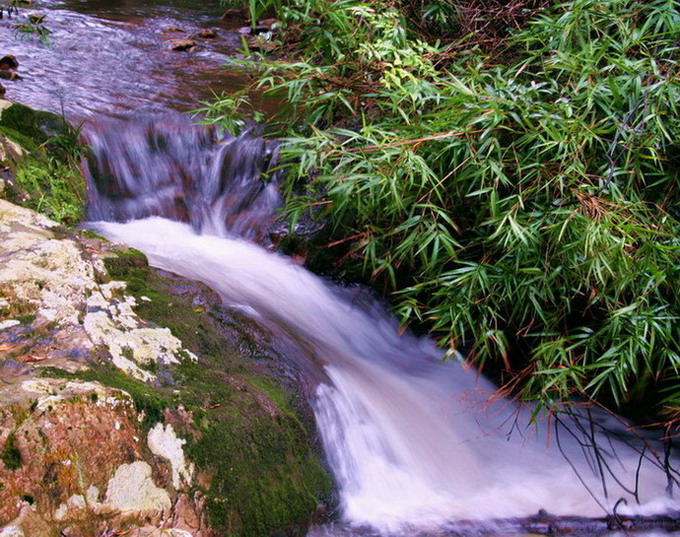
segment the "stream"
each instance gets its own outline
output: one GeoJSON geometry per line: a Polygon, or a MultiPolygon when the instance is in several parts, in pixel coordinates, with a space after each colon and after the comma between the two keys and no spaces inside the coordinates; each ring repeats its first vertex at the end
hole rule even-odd
{"type": "MultiPolygon", "coordinates": [[[[280,177],[274,172],[263,182],[262,173],[276,166],[276,143],[251,136],[235,138],[192,124],[187,113],[216,93],[242,88],[248,75],[224,67],[227,58],[240,55],[240,34],[221,20],[218,2],[162,1],[47,1],[30,10],[44,15],[51,32],[48,44],[16,33],[10,21],[0,21],[1,53],[17,55],[22,79],[5,83],[8,99],[64,114],[72,123],[81,124],[94,155],[85,168],[90,185],[89,226],[114,241],[123,242],[144,252],[152,265],[211,286],[227,305],[241,308],[263,323],[283,327],[294,337],[304,340],[321,372],[312,391],[312,404],[325,452],[340,491],[340,522],[311,530],[314,536],[450,534],[512,531],[497,521],[536,515],[541,510],[556,516],[651,515],[679,511],[680,502],[672,496],[662,447],[651,437],[631,433],[616,418],[577,406],[558,420],[530,422],[531,408],[497,397],[494,386],[454,359],[447,360],[430,340],[399,331],[398,323],[373,299],[323,280],[286,257],[263,247],[276,227],[280,177]],[[168,50],[172,27],[181,28],[184,37],[209,27],[217,29],[218,39],[201,42],[201,50],[188,53],[168,50]]],[[[276,106],[261,99],[261,109],[276,106]]]]}

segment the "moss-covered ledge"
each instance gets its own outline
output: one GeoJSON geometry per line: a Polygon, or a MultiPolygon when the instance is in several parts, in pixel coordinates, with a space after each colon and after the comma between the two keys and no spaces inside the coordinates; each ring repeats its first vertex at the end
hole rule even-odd
{"type": "MultiPolygon", "coordinates": [[[[138,300],[137,312],[145,319],[170,329],[198,359],[183,359],[179,365],[153,364],[153,370],[161,380],[161,386],[154,389],[157,404],[164,407],[162,416],[177,427],[188,440],[186,451],[189,458],[195,462],[199,473],[195,487],[204,496],[211,524],[219,534],[253,536],[303,534],[321,504],[329,498],[332,482],[320,462],[312,423],[297,414],[310,415],[303,397],[285,378],[280,368],[263,366],[280,364],[275,348],[266,349],[268,335],[248,325],[234,313],[235,321],[226,326],[219,298],[203,285],[165,276],[149,267],[144,254],[133,249],[115,249],[115,256],[104,259],[111,278],[127,282],[127,290],[138,300]]],[[[139,391],[140,405],[148,405],[151,393],[144,399],[139,391]]],[[[116,385],[112,376],[104,374],[105,384],[116,385]]],[[[96,378],[104,372],[93,370],[87,377],[96,378]]]]}
{"type": "Polygon", "coordinates": [[[72,226],[81,221],[84,215],[86,196],[85,182],[79,167],[80,157],[86,149],[80,139],[80,129],[71,125],[62,117],[51,112],[34,110],[23,104],[0,100],[0,197],[38,211],[63,224],[72,226]]]}

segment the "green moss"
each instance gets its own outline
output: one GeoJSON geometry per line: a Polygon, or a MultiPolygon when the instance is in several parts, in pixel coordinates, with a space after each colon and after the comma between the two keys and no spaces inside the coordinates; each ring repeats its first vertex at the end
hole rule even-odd
{"type": "Polygon", "coordinates": [[[15,171],[14,200],[11,194],[7,197],[12,201],[24,201],[20,204],[42,213],[59,222],[68,225],[74,225],[83,219],[85,204],[85,186],[82,177],[78,171],[72,167],[52,159],[43,161],[31,157],[23,159],[15,171]]]}
{"type": "Polygon", "coordinates": [[[43,375],[54,378],[69,378],[87,381],[97,381],[104,385],[124,391],[130,395],[134,403],[136,410],[145,416],[141,426],[148,431],[155,423],[164,422],[164,411],[170,404],[170,396],[166,394],[160,389],[151,386],[128,376],[107,362],[90,364],[89,370],[72,373],[53,368],[45,368],[43,375]]]}
{"type": "Polygon", "coordinates": [[[55,114],[49,112],[32,110],[30,107],[16,103],[0,112],[0,127],[19,133],[23,136],[35,141],[38,144],[44,144],[50,137],[64,133],[69,130],[69,125],[63,118],[55,114]]]}
{"type": "Polygon", "coordinates": [[[11,128],[0,125],[0,135],[3,136],[16,143],[26,150],[31,153],[35,153],[39,150],[39,146],[34,140],[27,136],[11,128]]]}
{"type": "Polygon", "coordinates": [[[37,316],[33,313],[29,314],[28,314],[16,316],[14,318],[19,321],[23,324],[32,324],[36,317],[37,316]]]}
{"type": "Polygon", "coordinates": [[[62,223],[71,226],[81,221],[83,217],[86,197],[85,183],[78,165],[78,158],[83,149],[79,139],[79,129],[73,128],[61,117],[49,112],[37,111],[20,104],[14,104],[0,113],[0,134],[22,146],[29,153],[17,163],[9,163],[13,168],[14,181],[8,184],[4,195],[8,200],[41,212],[62,223]]]}
{"type": "Polygon", "coordinates": [[[20,451],[19,452],[15,434],[12,430],[8,436],[2,451],[0,454],[0,458],[7,469],[13,471],[21,468],[23,463],[20,451]]]}
{"type": "Polygon", "coordinates": [[[86,239],[93,239],[105,241],[106,240],[104,237],[97,233],[91,230],[87,229],[81,229],[76,232],[80,235],[80,236],[86,239]]]}
{"type": "MultiPolygon", "coordinates": [[[[172,386],[151,387],[117,372],[99,367],[78,376],[122,389],[131,394],[136,403],[155,397],[159,411],[181,405],[193,414],[193,426],[180,433],[188,439],[186,454],[200,469],[211,475],[210,485],[203,490],[211,525],[219,534],[249,537],[290,534],[302,531],[319,503],[330,493],[333,483],[320,463],[307,429],[294,410],[292,396],[242,358],[241,353],[226,343],[217,321],[209,311],[197,310],[189,298],[173,295],[169,282],[149,268],[145,256],[132,248],[115,252],[118,256],[104,259],[111,278],[126,280],[129,292],[138,299],[137,313],[144,319],[168,328],[200,359],[197,363],[185,358],[179,366],[158,366],[176,381],[172,386]],[[143,295],[152,301],[140,300],[143,295]]],[[[236,333],[243,339],[237,343],[239,348],[256,348],[256,344],[235,326],[236,333]]]]}
{"type": "Polygon", "coordinates": [[[271,405],[277,410],[273,414],[259,402],[271,392],[278,392],[283,400],[283,394],[272,385],[266,393],[250,385],[247,391],[234,392],[227,384],[216,382],[211,386],[205,381],[195,383],[211,394],[200,407],[206,409],[195,416],[200,433],[187,447],[188,456],[201,468],[209,470],[213,476],[211,487],[205,491],[208,511],[213,527],[224,534],[250,536],[290,534],[300,529],[300,524],[306,522],[332,486],[330,479],[319,463],[305,429],[288,404],[271,405]]]}

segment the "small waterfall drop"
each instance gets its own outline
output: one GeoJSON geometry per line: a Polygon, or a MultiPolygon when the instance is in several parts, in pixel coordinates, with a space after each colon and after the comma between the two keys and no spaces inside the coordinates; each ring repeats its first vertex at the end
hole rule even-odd
{"type": "Polygon", "coordinates": [[[218,137],[214,130],[194,128],[187,118],[173,114],[131,122],[114,120],[89,133],[88,141],[93,153],[84,171],[91,187],[88,214],[91,220],[122,221],[160,215],[178,221],[188,222],[203,233],[221,236],[237,235],[247,239],[258,239],[275,218],[280,201],[277,187],[278,181],[276,144],[259,138],[244,136],[237,138],[229,136],[218,137]]]}
{"type": "Polygon", "coordinates": [[[146,121],[90,135],[94,156],[88,167],[91,187],[91,226],[109,238],[143,250],[152,265],[207,284],[229,304],[245,306],[263,319],[285,327],[312,347],[328,381],[317,385],[313,405],[328,460],[339,485],[343,520],[358,526],[366,525],[385,533],[441,528],[460,519],[484,520],[532,515],[542,508],[555,515],[602,516],[622,497],[629,502],[618,513],[657,513],[680,508],[679,502],[666,494],[668,483],[662,452],[651,440],[604,433],[611,428],[601,417],[591,424],[575,417],[571,424],[540,421],[532,426],[525,412],[510,401],[493,398],[494,386],[454,361],[442,361],[443,355],[430,341],[399,333],[397,324],[377,305],[348,300],[345,291],[324,281],[289,260],[250,241],[261,238],[275,218],[277,173],[266,173],[276,166],[275,146],[255,138],[216,140],[210,132],[173,123],[160,127],[146,121]]]}

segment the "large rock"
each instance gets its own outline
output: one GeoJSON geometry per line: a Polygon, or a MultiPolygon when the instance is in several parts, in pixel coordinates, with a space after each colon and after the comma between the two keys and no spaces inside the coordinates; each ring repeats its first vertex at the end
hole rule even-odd
{"type": "Polygon", "coordinates": [[[239,319],[232,316],[228,326],[219,322],[228,316],[215,296],[201,286],[153,272],[139,252],[113,245],[92,234],[69,230],[33,211],[0,200],[0,462],[0,536],[70,537],[97,537],[113,529],[131,535],[172,535],[176,537],[251,536],[302,532],[331,485],[310,442],[309,417],[293,388],[271,380],[282,371],[275,352],[258,343],[258,328],[238,329],[239,319]]]}
{"type": "MultiPolygon", "coordinates": [[[[303,533],[318,504],[329,492],[331,483],[318,458],[311,413],[291,374],[269,342],[273,336],[236,313],[225,310],[217,296],[205,287],[150,269],[142,253],[112,244],[91,233],[71,230],[29,209],[0,198],[0,474],[0,537],[15,535],[43,537],[96,537],[116,531],[132,537],[171,535],[176,537],[257,536],[303,533]]],[[[0,99],[0,196],[31,203],[52,214],[63,212],[64,192],[53,192],[43,152],[47,140],[71,134],[61,118],[0,99]],[[46,179],[37,189],[20,196],[21,174],[27,170],[46,179]]]]}
{"type": "Polygon", "coordinates": [[[203,29],[197,33],[196,36],[197,38],[206,39],[214,39],[218,37],[216,30],[212,29],[203,29]]]}

